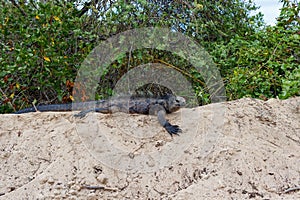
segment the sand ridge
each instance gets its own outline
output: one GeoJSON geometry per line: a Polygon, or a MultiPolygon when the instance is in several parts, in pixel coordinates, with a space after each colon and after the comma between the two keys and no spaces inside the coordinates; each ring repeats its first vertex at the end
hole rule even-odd
{"type": "Polygon", "coordinates": [[[267,101],[246,98],[235,101],[193,108],[184,108],[179,112],[171,114],[168,118],[172,122],[182,127],[183,133],[178,137],[171,138],[158,123],[155,117],[140,115],[129,115],[121,113],[113,116],[101,114],[90,114],[84,119],[77,120],[73,116],[74,112],[57,112],[31,113],[19,115],[9,114],[0,115],[0,199],[300,199],[300,96],[286,100],[271,99],[267,101]],[[153,155],[146,165],[133,172],[122,171],[115,165],[111,166],[107,157],[101,158],[103,152],[93,153],[92,147],[97,150],[100,136],[95,139],[92,135],[79,135],[81,125],[90,132],[101,130],[113,145],[117,145],[121,151],[128,152],[128,159],[142,155],[153,155]],[[224,116],[222,126],[216,126],[211,115],[219,105],[224,106],[224,116]],[[206,133],[213,128],[218,137],[209,144],[206,133]],[[175,156],[172,160],[157,161],[157,155],[166,156],[175,156]],[[152,171],[144,171],[156,165],[161,161],[162,166],[152,171]],[[172,148],[174,153],[168,154],[167,148],[172,148]],[[93,131],[94,123],[98,124],[97,128],[93,131]],[[208,143],[210,148],[203,149],[208,143]],[[90,121],[90,126],[85,121],[90,121]],[[143,137],[142,133],[149,137],[143,137]]]}

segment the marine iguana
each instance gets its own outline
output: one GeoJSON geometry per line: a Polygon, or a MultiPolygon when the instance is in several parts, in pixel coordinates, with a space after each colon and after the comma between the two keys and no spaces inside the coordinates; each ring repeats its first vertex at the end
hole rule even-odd
{"type": "Polygon", "coordinates": [[[159,123],[165,128],[170,135],[177,134],[183,131],[177,125],[173,125],[168,122],[165,117],[166,113],[171,113],[176,111],[185,106],[185,100],[183,97],[172,95],[166,95],[162,97],[152,98],[131,97],[117,98],[109,100],[105,100],[93,101],[65,104],[40,105],[35,107],[27,108],[14,112],[17,114],[32,112],[41,111],[65,111],[80,110],[81,112],[73,116],[83,118],[88,112],[98,112],[106,114],[111,113],[117,112],[144,114],[157,115],[159,123]]]}

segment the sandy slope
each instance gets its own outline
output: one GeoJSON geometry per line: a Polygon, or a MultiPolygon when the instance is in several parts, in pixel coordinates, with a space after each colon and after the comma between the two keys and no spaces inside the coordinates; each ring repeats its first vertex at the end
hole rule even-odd
{"type": "Polygon", "coordinates": [[[179,112],[172,114],[168,117],[172,123],[181,125],[183,132],[181,136],[172,138],[161,128],[154,117],[138,115],[128,115],[120,113],[112,115],[90,114],[85,119],[75,119],[72,113],[34,113],[19,115],[0,115],[0,199],[147,199],[300,199],[300,97],[283,101],[272,99],[266,102],[252,99],[243,99],[236,101],[210,105],[192,109],[183,109],[179,112]]]}

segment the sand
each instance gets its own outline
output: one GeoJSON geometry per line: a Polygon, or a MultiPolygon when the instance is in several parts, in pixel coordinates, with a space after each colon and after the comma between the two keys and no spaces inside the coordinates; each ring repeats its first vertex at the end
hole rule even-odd
{"type": "Polygon", "coordinates": [[[80,119],[74,117],[74,112],[55,112],[31,113],[19,115],[9,114],[0,115],[0,199],[188,199],[300,199],[300,96],[286,100],[271,99],[267,101],[246,98],[235,101],[215,104],[194,108],[185,108],[167,116],[171,123],[179,125],[183,131],[179,136],[171,137],[159,124],[154,116],[134,115],[119,113],[108,115],[97,113],[90,113],[87,117],[80,119]]]}

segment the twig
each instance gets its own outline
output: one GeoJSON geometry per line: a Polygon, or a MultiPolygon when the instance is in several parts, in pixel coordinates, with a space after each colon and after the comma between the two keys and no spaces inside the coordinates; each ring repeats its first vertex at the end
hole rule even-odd
{"type": "Polygon", "coordinates": [[[96,2],[91,1],[89,2],[85,2],[84,6],[80,11],[79,16],[78,14],[79,19],[82,15],[84,15],[88,10],[89,12],[90,6],[96,6],[97,5],[99,0],[94,1],[96,2]]]}
{"type": "Polygon", "coordinates": [[[289,188],[282,192],[285,193],[291,193],[289,192],[300,190],[300,186],[297,187],[289,188]]]}
{"type": "MultiPolygon", "coordinates": [[[[9,99],[1,88],[0,89],[0,93],[1,91],[2,95],[5,99],[9,99]]],[[[10,101],[6,102],[15,110],[13,111],[16,111],[13,105],[10,101]]]]}
{"type": "Polygon", "coordinates": [[[300,144],[300,141],[299,141],[295,139],[290,136],[286,135],[286,137],[295,142],[299,144],[300,144]]]}
{"type": "Polygon", "coordinates": [[[96,186],[86,185],[82,185],[83,188],[88,189],[94,190],[101,189],[105,189],[105,187],[103,186],[96,186]]]}
{"type": "Polygon", "coordinates": [[[159,59],[156,59],[154,60],[160,63],[165,64],[167,67],[172,68],[191,78],[195,80],[197,82],[204,86],[205,84],[205,83],[198,79],[192,76],[183,70],[177,67],[175,67],[175,66],[164,61],[159,59]]]}
{"type": "Polygon", "coordinates": [[[162,196],[162,195],[166,195],[164,194],[166,193],[158,191],[154,186],[153,190],[158,193],[158,194],[162,196]]]}
{"type": "Polygon", "coordinates": [[[82,185],[83,188],[91,190],[106,190],[117,191],[117,189],[115,188],[108,188],[104,186],[92,185],[82,185]]]}
{"type": "Polygon", "coordinates": [[[257,71],[258,72],[270,62],[273,58],[273,57],[275,54],[279,45],[280,45],[280,41],[275,47],[272,53],[267,61],[260,66],[259,67],[255,72],[256,73],[252,73],[254,74],[252,75],[247,78],[248,80],[252,78],[252,77],[256,75],[257,71]]]}

